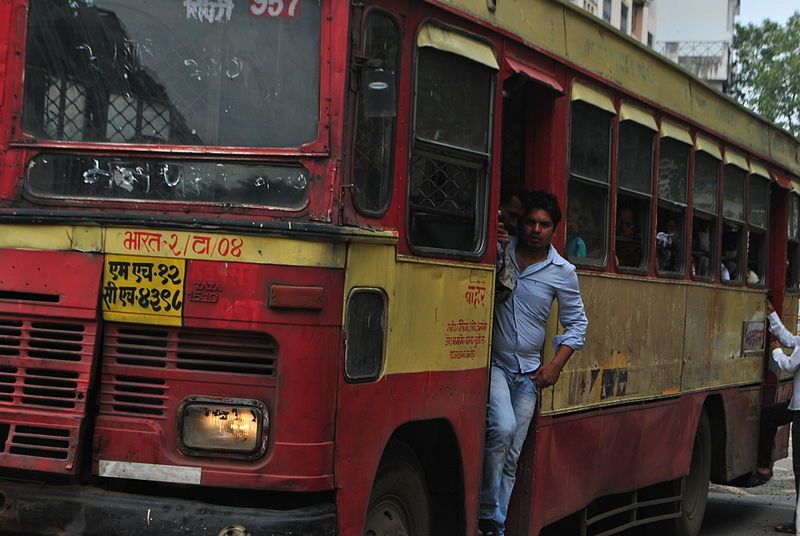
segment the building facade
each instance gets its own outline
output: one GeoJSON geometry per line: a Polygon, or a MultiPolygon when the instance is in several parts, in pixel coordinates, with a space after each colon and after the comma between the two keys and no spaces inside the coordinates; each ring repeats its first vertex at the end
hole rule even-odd
{"type": "Polygon", "coordinates": [[[741,0],[671,0],[660,3],[657,24],[658,37],[655,48],[669,58],[708,82],[720,91],[727,91],[731,78],[731,46],[733,38],[735,18],[739,13],[741,0]]]}
{"type": "Polygon", "coordinates": [[[652,47],[655,42],[656,32],[656,0],[570,0],[573,4],[577,5],[646,45],[652,47]]]}

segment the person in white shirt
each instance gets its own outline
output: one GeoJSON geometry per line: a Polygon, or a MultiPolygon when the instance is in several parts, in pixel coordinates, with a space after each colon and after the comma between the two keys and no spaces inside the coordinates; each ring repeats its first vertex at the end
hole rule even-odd
{"type": "MultiPolygon", "coordinates": [[[[800,490],[798,479],[800,475],[800,455],[798,451],[800,447],[800,374],[796,373],[800,367],[800,337],[795,335],[785,328],[770,302],[768,302],[768,313],[769,329],[773,337],[770,344],[773,361],[782,371],[793,374],[793,394],[787,408],[792,413],[792,442],[794,446],[793,455],[793,467],[796,495],[796,502],[795,519],[798,515],[797,504],[797,494],[800,490]],[[782,346],[792,348],[792,352],[789,356],[783,351],[782,346]]],[[[776,532],[791,534],[800,534],[797,530],[796,520],[792,522],[780,524],[774,527],[776,532]]]]}

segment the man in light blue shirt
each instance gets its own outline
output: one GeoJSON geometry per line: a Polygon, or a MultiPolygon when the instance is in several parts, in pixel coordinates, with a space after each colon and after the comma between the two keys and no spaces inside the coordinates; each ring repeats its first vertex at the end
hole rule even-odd
{"type": "Polygon", "coordinates": [[[534,191],[523,198],[524,216],[520,219],[517,237],[511,237],[509,247],[516,284],[510,299],[496,305],[493,329],[491,379],[487,420],[484,464],[479,516],[479,529],[484,536],[503,536],[508,506],[515,479],[517,463],[535,408],[539,389],[555,384],[564,366],[573,353],[583,347],[588,322],[579,290],[575,267],[559,255],[550,243],[561,218],[561,212],[555,197],[548,192],[534,191]],[[559,302],[559,319],[565,331],[553,340],[556,351],[555,359],[541,366],[541,356],[547,322],[554,298],[559,302]]]}

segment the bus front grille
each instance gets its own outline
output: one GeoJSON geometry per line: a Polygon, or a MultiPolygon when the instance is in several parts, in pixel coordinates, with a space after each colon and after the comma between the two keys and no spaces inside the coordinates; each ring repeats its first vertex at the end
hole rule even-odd
{"type": "Polygon", "coordinates": [[[3,314],[0,318],[0,467],[73,474],[80,432],[86,412],[86,400],[90,382],[95,351],[97,323],[70,319],[48,318],[3,314]]]}

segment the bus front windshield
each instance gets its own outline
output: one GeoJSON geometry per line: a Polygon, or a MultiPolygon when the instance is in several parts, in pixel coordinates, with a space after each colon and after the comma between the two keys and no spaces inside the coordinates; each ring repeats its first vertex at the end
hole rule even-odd
{"type": "Polygon", "coordinates": [[[246,147],[297,147],[316,140],[318,134],[320,78],[320,0],[30,0],[27,40],[23,129],[38,140],[246,147]]]}

